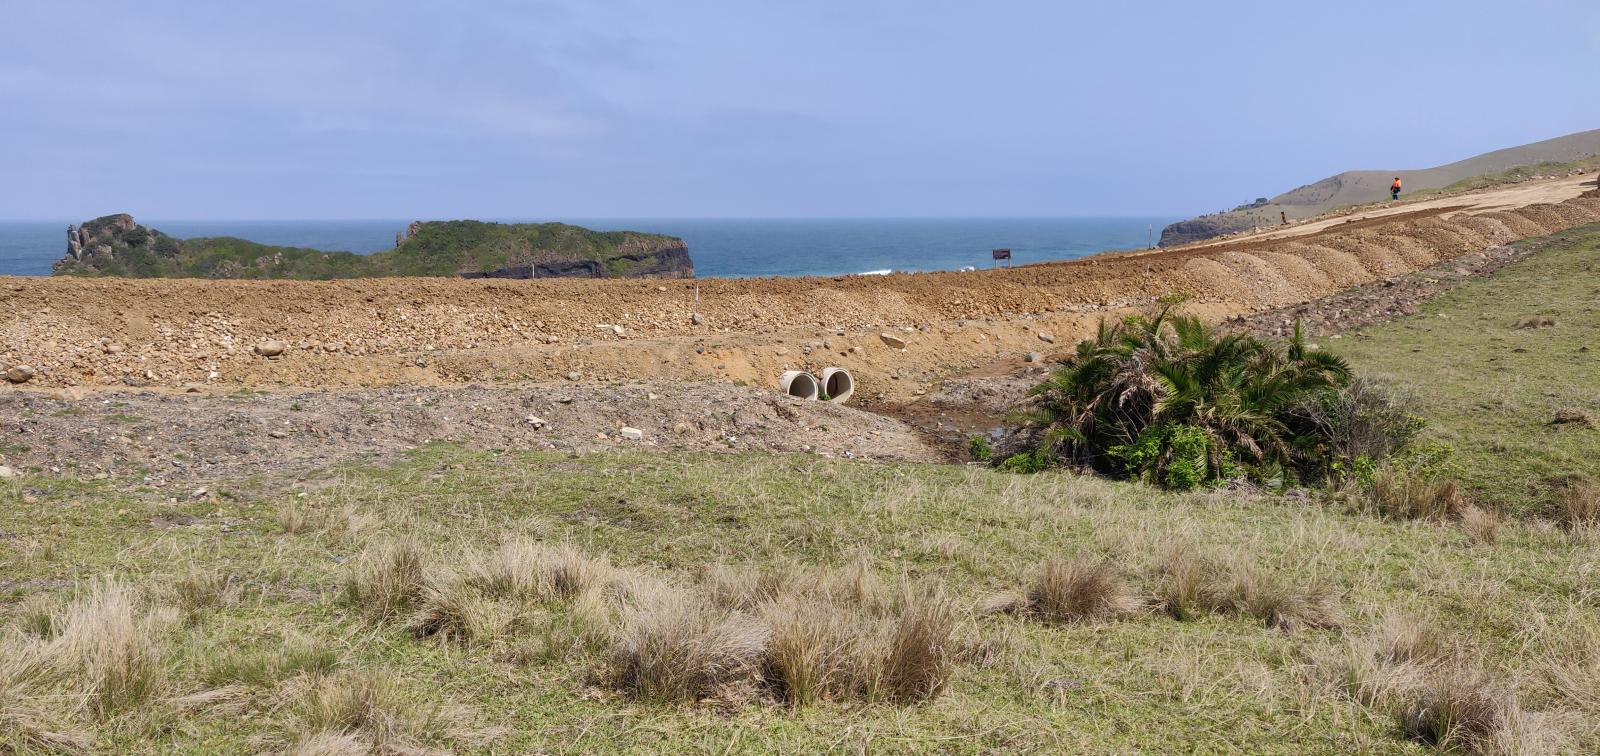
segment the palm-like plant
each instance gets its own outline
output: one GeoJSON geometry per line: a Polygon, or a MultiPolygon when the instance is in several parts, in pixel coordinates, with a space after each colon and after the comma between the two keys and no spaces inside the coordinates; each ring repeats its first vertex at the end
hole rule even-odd
{"type": "Polygon", "coordinates": [[[1216,335],[1200,318],[1174,313],[1170,304],[1151,314],[1111,324],[1102,321],[1095,336],[1080,343],[1074,356],[1032,392],[1035,406],[1020,419],[1030,428],[1034,457],[1113,473],[1146,476],[1165,482],[1213,480],[1228,476],[1239,463],[1256,470],[1290,467],[1298,445],[1284,419],[1289,408],[1309,395],[1349,383],[1350,368],[1336,356],[1307,347],[1300,327],[1286,344],[1269,343],[1244,334],[1216,335]],[[1167,473],[1181,465],[1184,472],[1175,478],[1167,473]]]}

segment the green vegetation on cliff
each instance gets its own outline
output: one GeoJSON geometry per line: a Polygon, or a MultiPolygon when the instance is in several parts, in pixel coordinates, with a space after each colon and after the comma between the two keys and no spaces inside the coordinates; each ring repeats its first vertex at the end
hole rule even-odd
{"type": "Polygon", "coordinates": [[[682,241],[673,237],[633,232],[600,232],[560,223],[508,224],[468,221],[413,223],[397,248],[369,255],[266,245],[230,236],[181,240],[136,223],[126,214],[96,218],[69,232],[68,254],[54,267],[55,274],[234,279],[328,279],[391,276],[449,276],[523,278],[550,277],[693,277],[693,267],[682,241]]]}

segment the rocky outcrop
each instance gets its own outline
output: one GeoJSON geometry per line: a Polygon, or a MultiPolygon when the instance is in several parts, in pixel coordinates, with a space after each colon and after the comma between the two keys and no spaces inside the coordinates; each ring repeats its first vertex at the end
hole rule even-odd
{"type": "Polygon", "coordinates": [[[633,232],[600,232],[564,224],[503,224],[472,221],[413,222],[396,235],[396,248],[368,255],[263,245],[247,240],[225,237],[180,240],[136,223],[129,214],[101,217],[69,228],[66,255],[52,267],[55,274],[158,278],[333,279],[394,276],[460,276],[468,278],[539,278],[562,277],[607,278],[693,278],[694,270],[684,241],[673,237],[633,232]]]}
{"type": "Polygon", "coordinates": [[[114,214],[90,220],[79,226],[69,226],[67,234],[67,255],[53,266],[54,273],[91,273],[118,267],[128,260],[174,258],[179,252],[178,241],[162,232],[137,224],[129,214],[114,214]]]}
{"type": "Polygon", "coordinates": [[[1213,214],[1171,224],[1163,229],[1158,243],[1160,247],[1167,247],[1214,238],[1220,236],[1252,230],[1260,225],[1259,220],[1239,212],[1213,214]]]}

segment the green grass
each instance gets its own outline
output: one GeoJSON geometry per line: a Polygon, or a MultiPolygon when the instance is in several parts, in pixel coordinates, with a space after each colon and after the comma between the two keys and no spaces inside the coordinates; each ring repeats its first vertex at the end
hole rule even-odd
{"type": "Polygon", "coordinates": [[[1593,171],[1600,168],[1600,157],[1592,157],[1569,162],[1549,161],[1534,164],[1514,167],[1505,171],[1471,177],[1438,189],[1428,189],[1410,193],[1411,198],[1436,194],[1462,192],[1507,184],[1518,183],[1529,180],[1535,176],[1553,176],[1564,175],[1575,170],[1593,171]]]}
{"type": "Polygon", "coordinates": [[[1600,429],[1559,429],[1549,424],[1558,409],[1581,408],[1600,421],[1600,226],[1586,226],[1539,241],[1547,248],[1491,277],[1469,282],[1420,307],[1418,315],[1349,334],[1327,346],[1350,361],[1359,373],[1383,376],[1412,393],[1433,427],[1431,434],[1456,448],[1462,478],[1472,492],[1485,501],[1518,513],[1536,512],[1544,505],[1552,481],[1568,475],[1600,476],[1600,429]],[[1518,327],[1535,316],[1549,316],[1556,324],[1546,327],[1518,327]]]}
{"type": "Polygon", "coordinates": [[[82,722],[97,751],[244,750],[300,738],[309,720],[297,702],[308,686],[344,686],[360,675],[412,718],[449,711],[449,724],[418,723],[416,737],[450,750],[567,751],[1164,751],[1179,743],[1203,751],[1346,753],[1407,750],[1393,717],[1330,688],[1327,659],[1391,610],[1423,617],[1494,669],[1523,672],[1522,699],[1530,708],[1571,711],[1575,703],[1540,676],[1574,639],[1593,637],[1600,654],[1600,622],[1593,611],[1594,542],[1545,528],[1511,523],[1495,548],[1477,545],[1453,527],[1380,521],[1309,505],[1217,495],[1176,495],[1057,473],[1019,476],[956,466],[866,464],[799,456],[498,453],[431,445],[394,467],[347,467],[311,476],[305,497],[286,489],[237,491],[217,501],[169,503],[162,492],[118,489],[113,482],[34,479],[0,489],[4,624],[25,626],[32,602],[64,600],[77,586],[111,573],[183,612],[162,638],[167,685],[162,695],[107,720],[82,722]],[[595,681],[606,655],[568,649],[560,640],[565,609],[539,605],[500,639],[464,646],[413,638],[401,623],[371,623],[338,596],[364,549],[400,537],[415,539],[447,565],[460,550],[488,548],[511,533],[574,546],[631,572],[690,587],[707,567],[839,566],[865,559],[884,583],[942,589],[959,607],[962,659],[942,696],[921,705],[823,703],[795,710],[763,700],[727,706],[638,702],[595,681]],[[1038,565],[1054,557],[1117,565],[1141,596],[1161,591],[1155,567],[1175,542],[1222,560],[1245,560],[1283,585],[1331,589],[1347,620],[1343,630],[1275,631],[1251,616],[1221,613],[1182,623],[1154,610],[1100,623],[1051,625],[1016,616],[978,616],[976,608],[996,593],[1023,588],[1038,565]],[[220,689],[215,705],[166,703],[220,689]],[[158,529],[156,521],[194,524],[158,529]]]}

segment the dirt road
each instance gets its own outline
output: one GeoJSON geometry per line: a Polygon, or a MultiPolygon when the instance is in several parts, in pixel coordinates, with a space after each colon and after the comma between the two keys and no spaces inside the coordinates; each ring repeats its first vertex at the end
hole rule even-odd
{"type": "Polygon", "coordinates": [[[0,278],[0,362],[33,367],[36,375],[24,388],[83,390],[144,388],[229,392],[245,386],[290,388],[462,384],[470,382],[545,381],[584,383],[637,379],[706,381],[771,387],[783,369],[843,365],[856,373],[863,405],[914,401],[947,377],[994,365],[1021,364],[1026,352],[1061,353],[1105,316],[1176,293],[1191,295],[1190,309],[1215,319],[1299,303],[1509,241],[1600,220],[1600,195],[1581,196],[1578,179],[1564,179],[1378,208],[1294,228],[1206,245],[999,270],[861,277],[677,281],[383,279],[323,282],[0,278]],[[261,358],[252,348],[269,338],[288,344],[281,357],[261,358]]]}

